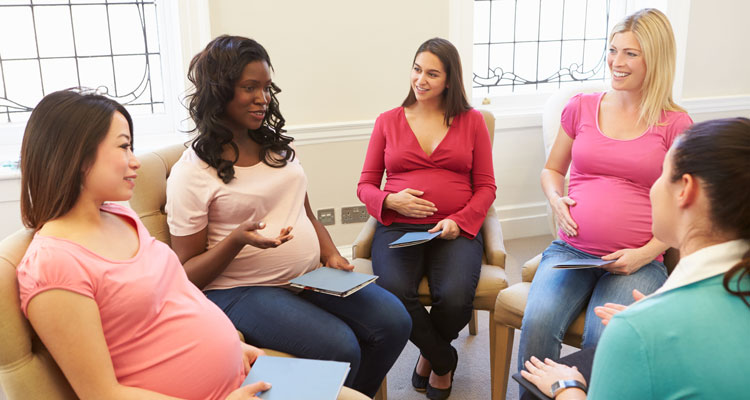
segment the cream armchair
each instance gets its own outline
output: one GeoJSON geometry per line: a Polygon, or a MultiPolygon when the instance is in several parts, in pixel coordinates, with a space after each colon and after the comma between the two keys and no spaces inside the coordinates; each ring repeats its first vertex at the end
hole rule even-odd
{"type": "MultiPolygon", "coordinates": [[[[130,206],[135,210],[139,217],[151,234],[157,239],[171,246],[170,236],[167,221],[167,215],[165,211],[166,199],[166,183],[172,167],[180,157],[186,148],[185,144],[176,144],[138,157],[141,163],[133,196],[130,201],[130,206]]],[[[357,400],[368,399],[368,397],[354,390],[343,387],[337,400],[357,400]]],[[[386,400],[386,385],[385,380],[375,399],[386,400]]],[[[291,355],[270,349],[264,349],[267,355],[291,357],[291,355]]],[[[243,340],[242,335],[238,332],[243,340]]]]}
{"type": "MultiPolygon", "coordinates": [[[[494,207],[490,207],[481,229],[484,239],[484,247],[483,264],[481,268],[479,281],[474,298],[474,314],[469,326],[470,334],[476,335],[477,331],[476,320],[476,310],[484,310],[489,311],[490,343],[490,358],[491,380],[493,387],[495,374],[492,373],[494,353],[494,343],[495,327],[493,315],[495,304],[495,300],[499,291],[508,287],[505,270],[505,261],[506,255],[500,223],[495,212],[494,207]]],[[[370,217],[354,242],[352,251],[353,257],[352,261],[356,271],[368,273],[372,273],[371,255],[373,239],[377,222],[374,218],[370,217]]],[[[427,307],[432,303],[427,278],[423,277],[418,290],[420,302],[427,307]]],[[[483,116],[487,125],[491,142],[494,135],[494,117],[490,112],[482,110],[483,116]]]]}

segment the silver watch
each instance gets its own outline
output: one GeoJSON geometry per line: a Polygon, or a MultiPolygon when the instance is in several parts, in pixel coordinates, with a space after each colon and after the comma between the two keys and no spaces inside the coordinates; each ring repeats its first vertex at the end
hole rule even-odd
{"type": "Polygon", "coordinates": [[[579,381],[575,380],[558,380],[551,385],[550,393],[552,398],[553,398],[563,390],[567,388],[575,387],[581,389],[586,394],[587,389],[585,384],[579,381]]]}

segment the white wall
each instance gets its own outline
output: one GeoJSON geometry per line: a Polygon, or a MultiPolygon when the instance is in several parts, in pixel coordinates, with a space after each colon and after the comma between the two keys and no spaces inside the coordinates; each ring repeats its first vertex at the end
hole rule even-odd
{"type": "MultiPolygon", "coordinates": [[[[308,191],[313,209],[336,207],[337,224],[328,228],[338,246],[352,243],[362,224],[340,225],[340,207],[358,205],[356,187],[372,123],[379,113],[398,105],[407,92],[409,67],[416,47],[427,38],[435,36],[447,37],[456,0],[383,0],[376,2],[325,0],[317,2],[281,0],[267,1],[211,0],[198,15],[208,13],[210,22],[205,39],[224,33],[254,37],[268,49],[276,71],[275,79],[284,91],[280,96],[282,109],[310,182],[308,191]]],[[[746,73],[750,60],[749,46],[750,26],[744,20],[750,12],[750,4],[742,0],[694,0],[676,3],[690,4],[682,101],[695,120],[743,115],[750,117],[750,76],[746,73]]],[[[540,115],[503,115],[498,119],[493,151],[498,192],[496,203],[506,238],[546,234],[545,199],[540,190],[538,176],[544,162],[540,115]]],[[[19,227],[17,181],[0,181],[0,237],[19,227]]],[[[197,45],[186,43],[183,47],[193,52],[197,45]]],[[[199,28],[195,26],[182,26],[183,32],[199,28]]]]}

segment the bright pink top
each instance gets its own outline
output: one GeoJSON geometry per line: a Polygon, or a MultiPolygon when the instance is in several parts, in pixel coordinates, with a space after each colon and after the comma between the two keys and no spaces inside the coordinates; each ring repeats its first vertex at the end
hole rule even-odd
{"type": "Polygon", "coordinates": [[[489,208],[494,200],[496,188],[492,160],[492,149],[485,121],[480,112],[473,109],[455,116],[446,135],[429,157],[425,154],[406,119],[403,107],[398,107],[380,115],[376,121],[371,137],[357,191],[358,196],[372,216],[385,225],[393,223],[427,224],[436,223],[447,218],[454,220],[461,229],[462,235],[472,238],[478,233],[489,208]],[[438,211],[429,218],[409,218],[389,209],[384,209],[383,203],[387,194],[398,192],[406,188],[424,191],[422,198],[434,203],[438,211]],[[386,173],[385,187],[381,191],[380,187],[384,169],[386,173]]]}
{"type": "Polygon", "coordinates": [[[631,140],[615,140],[604,135],[598,127],[599,105],[605,92],[588,94],[578,94],[571,99],[562,112],[561,127],[573,140],[572,161],[570,173],[569,196],[578,203],[570,209],[571,215],[579,227],[577,237],[568,237],[561,229],[558,233],[560,238],[576,248],[594,255],[601,256],[621,249],[641,247],[652,239],[649,192],[652,185],[661,174],[664,157],[676,137],[692,124],[691,118],[684,112],[663,112],[659,125],[648,128],[641,136],[631,140]]]}
{"type": "Polygon", "coordinates": [[[104,258],[73,242],[58,238],[36,234],[17,270],[22,310],[26,313],[29,302],[35,295],[51,289],[67,290],[93,299],[98,305],[103,330],[118,382],[122,385],[141,388],[180,398],[191,399],[224,399],[233,390],[239,387],[245,377],[239,336],[229,319],[189,281],[175,253],[165,244],[153,238],[132,210],[113,204],[105,204],[101,210],[132,220],[138,230],[139,250],[135,256],[127,260],[115,260],[104,258]]]}

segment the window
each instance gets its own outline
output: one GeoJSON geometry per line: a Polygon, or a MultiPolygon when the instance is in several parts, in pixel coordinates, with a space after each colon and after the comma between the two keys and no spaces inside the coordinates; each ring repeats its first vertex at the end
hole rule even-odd
{"type": "Polygon", "coordinates": [[[176,37],[167,28],[166,8],[175,6],[170,1],[152,0],[5,0],[0,5],[0,160],[17,160],[24,126],[33,108],[43,96],[57,90],[79,86],[93,89],[125,105],[134,118],[139,139],[143,139],[145,134],[173,134],[178,131],[179,121],[184,115],[177,99],[182,88],[174,87],[183,80],[163,79],[172,75],[179,59],[179,44],[170,44],[176,37]],[[178,52],[163,50],[175,47],[178,52]]]}
{"type": "Polygon", "coordinates": [[[473,62],[472,97],[483,98],[509,94],[550,92],[564,85],[576,84],[583,81],[607,79],[606,55],[608,34],[614,24],[625,16],[625,2],[613,2],[608,0],[474,0],[473,62]]]}

